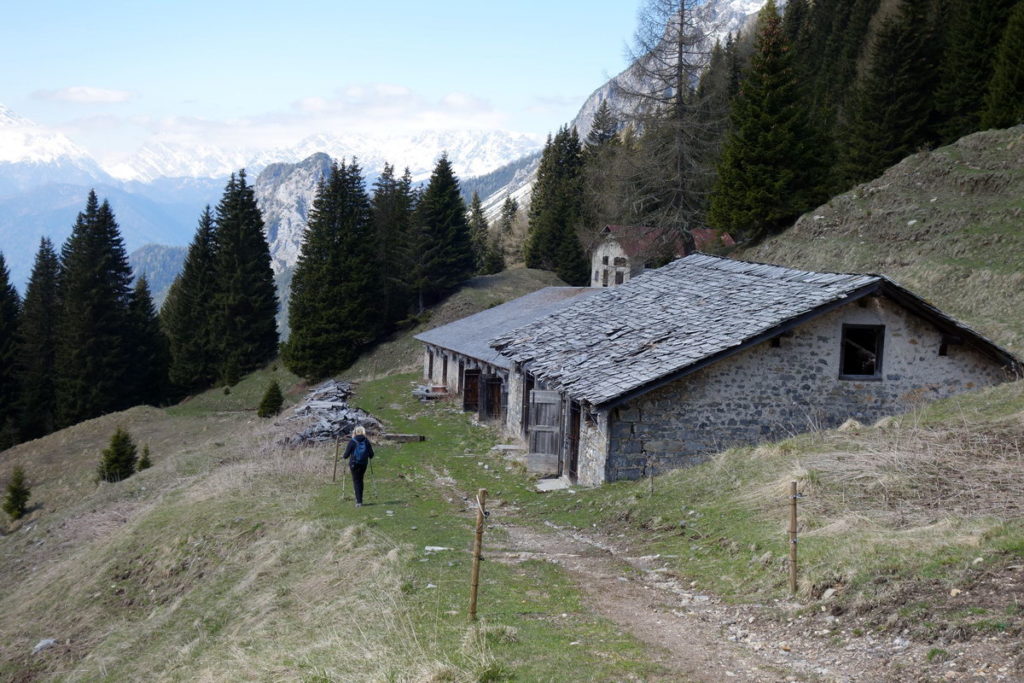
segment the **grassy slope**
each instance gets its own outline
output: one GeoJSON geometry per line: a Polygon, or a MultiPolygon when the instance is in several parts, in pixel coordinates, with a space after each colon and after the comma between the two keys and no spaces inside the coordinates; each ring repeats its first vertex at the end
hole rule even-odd
{"type": "Polygon", "coordinates": [[[214,390],[170,410],[139,408],[101,418],[0,454],[0,478],[15,464],[26,465],[37,507],[0,540],[0,679],[142,680],[485,680],[512,672],[526,680],[562,680],[580,675],[598,680],[619,680],[653,671],[642,647],[581,607],[580,596],[559,569],[539,561],[511,567],[488,563],[481,589],[481,627],[469,628],[465,616],[473,520],[460,491],[488,487],[500,509],[504,492],[527,495],[527,479],[488,453],[495,435],[445,405],[424,407],[410,397],[412,376],[396,376],[364,386],[360,400],[400,430],[427,434],[428,443],[379,447],[369,495],[374,504],[356,510],[346,489],[330,482],[332,447],[286,450],[275,444],[283,430],[255,418],[252,410],[271,373],[285,386],[298,387],[283,370],[268,370],[249,377],[229,395],[214,390]],[[93,474],[100,450],[118,423],[152,448],[155,467],[118,484],[96,484],[93,474]],[[59,644],[34,657],[32,647],[43,638],[56,638],[59,644]],[[444,546],[451,550],[427,554],[424,546],[444,546]],[[568,647],[583,638],[590,648],[568,647]]]}
{"type": "Polygon", "coordinates": [[[803,268],[848,272],[872,272],[886,275],[1018,354],[1024,355],[1024,137],[1024,125],[1009,130],[974,133],[949,146],[911,156],[875,180],[858,187],[801,218],[794,227],[756,247],[735,253],[735,257],[803,268]]]}

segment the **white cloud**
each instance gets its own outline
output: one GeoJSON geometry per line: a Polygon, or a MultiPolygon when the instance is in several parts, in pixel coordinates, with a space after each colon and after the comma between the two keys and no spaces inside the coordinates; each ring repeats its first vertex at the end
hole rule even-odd
{"type": "Polygon", "coordinates": [[[95,104],[118,103],[126,102],[134,98],[130,91],[99,88],[84,86],[73,86],[57,90],[38,90],[32,94],[37,99],[69,102],[83,104],[95,104]]]}

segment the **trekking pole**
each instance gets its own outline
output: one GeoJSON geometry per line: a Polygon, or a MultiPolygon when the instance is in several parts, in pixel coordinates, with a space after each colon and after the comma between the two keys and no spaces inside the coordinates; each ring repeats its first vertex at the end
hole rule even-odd
{"type": "Polygon", "coordinates": [[[336,476],[339,457],[340,441],[340,437],[336,437],[336,445],[334,461],[334,465],[332,477],[332,482],[336,482],[336,476]]]}

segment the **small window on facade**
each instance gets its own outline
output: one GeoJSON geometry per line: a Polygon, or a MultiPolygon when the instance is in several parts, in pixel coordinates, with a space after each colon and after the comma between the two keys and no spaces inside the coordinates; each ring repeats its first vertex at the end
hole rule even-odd
{"type": "Polygon", "coordinates": [[[608,265],[608,257],[609,256],[605,255],[603,256],[602,257],[602,264],[604,265],[608,265]]]}
{"type": "Polygon", "coordinates": [[[624,278],[624,273],[621,271],[617,271],[615,274],[615,283],[618,284],[623,284],[624,278]]]}
{"type": "Polygon", "coordinates": [[[600,277],[599,276],[599,271],[595,270],[594,273],[593,277],[593,281],[595,282],[599,281],[600,277]]]}
{"type": "Polygon", "coordinates": [[[615,257],[614,262],[614,266],[619,267],[624,267],[628,265],[627,259],[623,257],[615,257]]]}
{"type": "Polygon", "coordinates": [[[881,378],[884,331],[884,326],[870,325],[844,325],[842,329],[842,336],[840,360],[840,377],[846,379],[860,379],[881,378]]]}
{"type": "Polygon", "coordinates": [[[608,271],[604,270],[602,274],[602,286],[607,288],[608,284],[608,271]]]}

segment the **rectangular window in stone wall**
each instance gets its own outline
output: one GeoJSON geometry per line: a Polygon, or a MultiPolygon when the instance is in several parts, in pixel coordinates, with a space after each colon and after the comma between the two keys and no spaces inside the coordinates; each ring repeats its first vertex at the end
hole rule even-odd
{"type": "Polygon", "coordinates": [[[843,325],[840,360],[840,379],[855,379],[859,380],[876,379],[881,379],[884,335],[884,326],[878,325],[843,325]]]}

